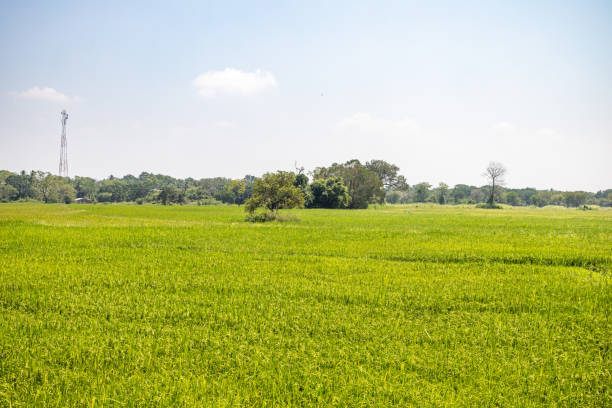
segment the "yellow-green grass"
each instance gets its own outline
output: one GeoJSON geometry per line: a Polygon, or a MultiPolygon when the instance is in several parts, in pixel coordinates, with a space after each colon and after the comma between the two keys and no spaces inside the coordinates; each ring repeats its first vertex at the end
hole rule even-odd
{"type": "Polygon", "coordinates": [[[612,402],[612,373],[610,353],[612,334],[612,210],[582,211],[563,209],[476,209],[472,207],[385,206],[363,210],[291,210],[297,221],[260,224],[246,223],[240,207],[0,204],[0,407],[45,406],[358,406],[610,406],[612,402]]]}

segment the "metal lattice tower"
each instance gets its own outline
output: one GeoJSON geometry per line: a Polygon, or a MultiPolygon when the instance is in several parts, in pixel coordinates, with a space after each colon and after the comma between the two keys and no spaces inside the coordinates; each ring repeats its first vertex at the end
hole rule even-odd
{"type": "Polygon", "coordinates": [[[64,177],[68,177],[68,168],[67,149],[66,128],[66,124],[68,117],[66,110],[61,111],[61,124],[62,122],[61,141],[60,159],[59,168],[59,176],[64,177]]]}

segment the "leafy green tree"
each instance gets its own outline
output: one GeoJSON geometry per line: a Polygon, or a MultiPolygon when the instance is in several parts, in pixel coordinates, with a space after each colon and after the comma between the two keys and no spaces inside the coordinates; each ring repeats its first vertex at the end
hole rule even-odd
{"type": "Polygon", "coordinates": [[[469,199],[472,188],[471,186],[463,184],[456,184],[450,193],[450,194],[454,203],[458,204],[466,201],[469,199]]]}
{"type": "Polygon", "coordinates": [[[531,196],[530,204],[540,207],[543,207],[550,204],[551,199],[553,195],[552,191],[538,191],[536,194],[531,196]]]}
{"type": "Polygon", "coordinates": [[[564,194],[560,192],[555,192],[557,193],[553,193],[549,202],[550,205],[554,205],[561,206],[565,205],[565,198],[564,194]]]}
{"type": "Polygon", "coordinates": [[[435,190],[435,197],[438,204],[446,204],[448,200],[449,190],[449,189],[448,185],[442,182],[440,182],[438,187],[435,190]]]}
{"type": "Polygon", "coordinates": [[[392,191],[387,192],[385,199],[387,203],[394,204],[398,203],[402,197],[401,193],[399,191],[395,190],[390,190],[392,191]]]}
{"type": "Polygon", "coordinates": [[[473,203],[480,203],[484,201],[485,197],[485,193],[482,188],[475,188],[471,190],[470,195],[470,202],[473,203]]]}
{"type": "Polygon", "coordinates": [[[265,173],[262,177],[255,180],[253,186],[253,195],[245,202],[245,210],[252,214],[258,208],[264,208],[273,213],[277,213],[279,209],[300,207],[304,207],[304,196],[300,188],[295,186],[296,177],[293,172],[278,171],[275,173],[265,173]]]}
{"type": "Polygon", "coordinates": [[[96,195],[96,200],[101,203],[105,203],[112,202],[112,193],[106,192],[98,192],[96,195]]]}
{"type": "Polygon", "coordinates": [[[393,164],[387,162],[383,160],[370,160],[372,161],[366,162],[365,167],[376,174],[383,184],[384,188],[388,190],[393,188],[396,189],[402,189],[397,187],[402,187],[406,184],[404,176],[398,176],[399,167],[393,164]]]}
{"type": "Polygon", "coordinates": [[[10,176],[14,175],[15,174],[11,172],[6,170],[0,170],[0,185],[5,183],[7,178],[10,176]]]}
{"type": "Polygon", "coordinates": [[[376,174],[364,166],[357,160],[350,160],[343,164],[334,163],[329,168],[321,167],[314,170],[313,175],[315,180],[324,178],[335,177],[341,177],[347,187],[351,198],[349,208],[367,208],[369,203],[380,203],[384,202],[385,192],[382,182],[376,174]]]}
{"type": "Polygon", "coordinates": [[[344,185],[342,178],[338,177],[328,177],[330,178],[314,180],[310,186],[311,202],[309,203],[309,207],[314,208],[347,208],[350,204],[350,196],[348,192],[348,188],[344,185]]]}
{"type": "Polygon", "coordinates": [[[309,177],[304,174],[301,173],[296,175],[296,180],[294,184],[295,186],[299,188],[303,191],[306,191],[308,184],[309,179],[307,178],[309,177]]]}
{"type": "Polygon", "coordinates": [[[526,187],[528,188],[516,189],[514,190],[519,196],[522,203],[527,204],[531,203],[531,197],[537,194],[537,190],[534,188],[526,187]]]}
{"type": "Polygon", "coordinates": [[[186,190],[185,194],[187,199],[191,201],[197,201],[205,198],[205,195],[202,189],[198,187],[191,187],[186,190]]]}
{"type": "Polygon", "coordinates": [[[426,201],[430,191],[431,186],[432,185],[426,182],[422,182],[414,186],[414,198],[416,202],[424,202],[426,201]]]}
{"type": "Polygon", "coordinates": [[[587,196],[585,192],[578,191],[576,192],[568,192],[564,193],[564,198],[565,204],[569,207],[577,207],[582,205],[585,204],[587,196]]]}
{"type": "Polygon", "coordinates": [[[111,195],[110,201],[114,202],[118,202],[127,201],[128,196],[128,192],[127,183],[124,181],[111,176],[109,179],[101,181],[99,185],[98,201],[101,193],[110,193],[111,195]]]}
{"type": "Polygon", "coordinates": [[[69,203],[73,202],[76,196],[76,191],[69,181],[69,179],[47,173],[38,183],[37,182],[43,201],[46,203],[69,203]]]}
{"type": "Polygon", "coordinates": [[[74,179],[73,184],[76,191],[76,197],[81,198],[85,198],[94,201],[98,191],[98,187],[96,182],[93,178],[76,176],[74,179]]]}
{"type": "Polygon", "coordinates": [[[18,198],[21,199],[34,198],[38,198],[36,186],[38,181],[44,177],[45,177],[46,173],[33,171],[28,175],[24,170],[19,174],[11,174],[7,176],[5,180],[6,184],[13,186],[18,192],[18,198]]]}
{"type": "Polygon", "coordinates": [[[508,204],[514,206],[518,206],[522,203],[521,202],[520,198],[517,192],[513,191],[509,191],[504,194],[504,201],[508,204]]]}
{"type": "Polygon", "coordinates": [[[237,204],[243,204],[246,200],[245,196],[246,188],[246,182],[243,180],[233,180],[228,184],[226,185],[224,189],[232,194],[233,198],[233,202],[237,204]]]}
{"type": "Polygon", "coordinates": [[[40,179],[38,185],[42,198],[43,202],[47,203],[50,202],[57,202],[57,198],[53,195],[57,185],[57,176],[54,176],[47,172],[44,177],[40,179]]]}
{"type": "Polygon", "coordinates": [[[214,196],[215,199],[223,203],[230,204],[234,204],[236,199],[236,197],[234,193],[230,190],[228,190],[224,188],[223,190],[217,192],[214,196]]]}
{"type": "Polygon", "coordinates": [[[173,203],[181,204],[185,203],[185,194],[174,186],[172,185],[167,185],[161,189],[158,196],[158,200],[164,205],[169,205],[173,203]]]}
{"type": "Polygon", "coordinates": [[[7,202],[17,200],[19,196],[19,194],[18,190],[11,185],[9,184],[0,184],[0,202],[7,202]]]}
{"type": "Polygon", "coordinates": [[[253,185],[256,178],[255,176],[250,175],[246,175],[243,179],[245,183],[245,189],[244,198],[245,203],[247,199],[251,197],[253,190],[253,185]]]}
{"type": "Polygon", "coordinates": [[[76,195],[76,191],[72,185],[69,182],[65,181],[61,182],[57,185],[57,190],[58,202],[62,202],[68,204],[74,202],[76,195]]]}
{"type": "Polygon", "coordinates": [[[197,184],[203,191],[206,196],[210,197],[214,197],[216,194],[224,189],[225,185],[231,181],[231,179],[220,177],[214,178],[209,178],[198,180],[197,184]]]}

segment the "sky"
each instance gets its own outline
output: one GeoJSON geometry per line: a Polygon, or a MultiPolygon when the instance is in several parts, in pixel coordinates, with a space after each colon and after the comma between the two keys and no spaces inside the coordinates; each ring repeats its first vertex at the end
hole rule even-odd
{"type": "Polygon", "coordinates": [[[398,165],[410,185],[421,182],[484,185],[482,174],[490,161],[501,162],[507,169],[506,184],[510,187],[595,191],[612,187],[612,1],[336,1],[280,2],[30,1],[4,3],[0,17],[0,169],[58,171],[62,108],[69,112],[67,128],[69,174],[98,178],[150,172],[197,178],[221,176],[236,178],[304,166],[308,170],[356,158],[362,161],[382,159],[398,165]]]}

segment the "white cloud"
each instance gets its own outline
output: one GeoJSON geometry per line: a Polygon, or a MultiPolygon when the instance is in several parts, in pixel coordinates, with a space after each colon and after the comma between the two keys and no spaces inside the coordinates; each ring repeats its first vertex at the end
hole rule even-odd
{"type": "Polygon", "coordinates": [[[419,130],[418,124],[412,119],[407,117],[394,120],[375,117],[367,113],[356,113],[339,121],[336,125],[336,129],[342,131],[357,131],[365,133],[382,135],[389,134],[389,135],[412,134],[419,130]]]}
{"type": "Polygon", "coordinates": [[[35,86],[23,92],[12,92],[11,94],[19,98],[25,99],[38,100],[50,101],[55,102],[65,102],[76,101],[79,99],[76,97],[70,97],[60,92],[53,88],[47,87],[42,88],[35,86]]]}
{"type": "Polygon", "coordinates": [[[193,82],[199,94],[205,97],[212,97],[220,93],[233,94],[249,94],[258,92],[268,88],[273,88],[277,86],[276,80],[273,74],[269,72],[258,70],[254,72],[246,72],[231,68],[227,68],[221,71],[209,71],[197,76],[193,82]]]}

